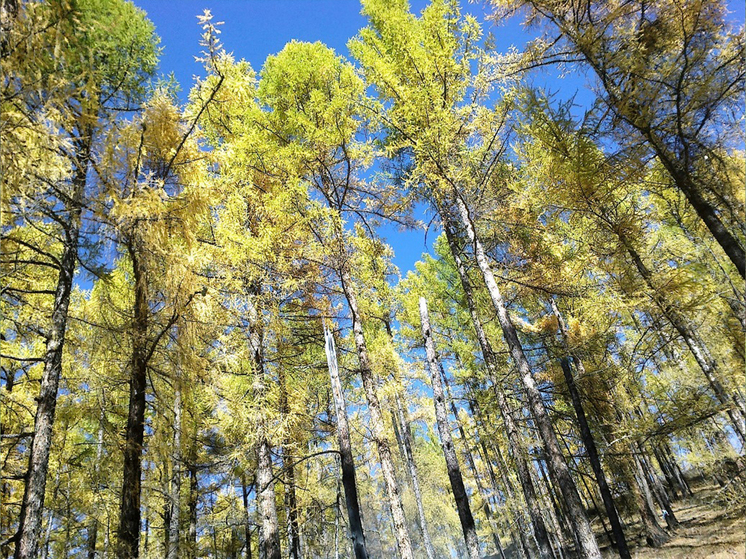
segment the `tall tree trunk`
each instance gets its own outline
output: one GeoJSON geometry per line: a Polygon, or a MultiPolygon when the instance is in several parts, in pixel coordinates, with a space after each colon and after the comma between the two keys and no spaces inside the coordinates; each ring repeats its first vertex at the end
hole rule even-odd
{"type": "Polygon", "coordinates": [[[34,423],[34,433],[29,456],[29,462],[20,513],[14,559],[35,559],[38,555],[39,539],[41,530],[46,484],[59,384],[62,371],[62,357],[67,325],[68,311],[78,253],[82,206],[91,153],[92,129],[83,125],[84,133],[75,143],[80,158],[75,162],[75,172],[72,182],[72,190],[69,201],[65,205],[69,216],[63,231],[64,239],[62,254],[59,261],[59,272],[43,361],[44,366],[34,423]]]}
{"type": "Polygon", "coordinates": [[[464,536],[468,555],[472,559],[479,559],[479,544],[476,532],[475,522],[472,514],[460,469],[450,430],[444,392],[440,376],[440,372],[431,330],[426,300],[420,296],[419,305],[422,331],[430,374],[432,383],[435,412],[443,452],[446,463],[448,474],[464,536]]]}
{"type": "MultiPolygon", "coordinates": [[[[622,559],[631,559],[624,532],[601,462],[593,436],[588,423],[583,405],[568,359],[564,356],[560,361],[568,391],[577,419],[581,437],[590,461],[613,533],[618,553],[622,559]]],[[[550,302],[558,323],[564,350],[572,359],[579,376],[584,377],[585,370],[581,360],[575,353],[570,351],[568,330],[563,317],[554,299],[550,298],[550,302]]]]}
{"type": "Polygon", "coordinates": [[[402,441],[405,453],[405,459],[408,469],[415,499],[418,511],[419,522],[422,533],[424,546],[428,559],[435,559],[435,553],[432,544],[425,515],[418,473],[413,452],[414,444],[407,412],[401,401],[399,393],[395,393],[395,400],[397,419],[401,427],[401,431],[402,441]]]}
{"type": "Polygon", "coordinates": [[[601,554],[586,512],[583,507],[575,484],[560,449],[540,392],[536,386],[529,363],[508,312],[481,242],[478,237],[467,208],[457,193],[455,195],[460,221],[473,247],[475,257],[494,307],[506,342],[524,388],[531,413],[536,423],[544,448],[551,476],[555,485],[561,493],[580,545],[580,556],[586,559],[601,559],[601,554]]]}
{"type": "Polygon", "coordinates": [[[718,400],[725,406],[735,432],[740,440],[742,445],[746,444],[746,406],[737,390],[732,390],[730,397],[720,380],[719,367],[702,340],[693,327],[666,297],[664,290],[657,288],[654,284],[652,272],[647,268],[639,254],[632,245],[624,236],[620,235],[620,239],[649,290],[649,294],[666,318],[682,338],[694,357],[718,400]]]}
{"type": "MultiPolygon", "coordinates": [[[[295,468],[290,450],[291,446],[291,437],[288,432],[283,442],[282,452],[283,460],[283,469],[285,473],[285,480],[284,484],[286,508],[287,531],[289,548],[288,553],[289,559],[301,559],[301,555],[295,477],[295,468]]],[[[291,412],[288,402],[285,368],[279,367],[278,376],[280,388],[280,412],[283,417],[287,418],[291,412]]]]}
{"type": "Polygon", "coordinates": [[[635,448],[638,453],[638,459],[644,473],[648,482],[653,495],[655,499],[659,504],[664,513],[664,518],[669,530],[674,530],[678,527],[679,523],[676,517],[669,499],[657,475],[648,462],[647,458],[643,452],[641,446],[636,444],[635,448]]]}
{"type": "MultiPolygon", "coordinates": [[[[495,441],[495,447],[497,448],[500,473],[504,489],[504,495],[507,495],[507,499],[503,499],[503,504],[507,501],[513,515],[518,526],[518,531],[515,527],[508,519],[506,519],[513,543],[516,548],[520,547],[520,552],[523,557],[529,557],[531,548],[528,541],[525,527],[521,511],[517,509],[515,501],[515,495],[512,484],[504,470],[502,456],[495,441]]],[[[499,495],[498,483],[487,447],[483,438],[479,435],[479,431],[483,426],[481,420],[481,412],[477,400],[473,396],[469,400],[469,405],[472,415],[475,419],[477,436],[481,450],[482,460],[486,464],[492,489],[495,495],[499,495]]]]}
{"type": "Polygon", "coordinates": [[[413,559],[412,546],[401,501],[388,439],[386,437],[381,409],[377,394],[374,378],[363,330],[361,317],[356,295],[350,274],[345,263],[339,273],[341,285],[345,295],[351,315],[354,338],[360,366],[360,372],[370,416],[370,425],[373,438],[376,444],[381,464],[381,470],[387,490],[389,505],[391,511],[397,548],[402,559],[413,559]]]}
{"type": "MultiPolygon", "coordinates": [[[[551,559],[553,555],[541,510],[531,478],[529,466],[526,456],[526,446],[517,427],[513,412],[510,408],[499,381],[499,376],[496,356],[487,337],[477,311],[472,285],[461,257],[461,251],[457,243],[455,231],[452,224],[444,219],[444,227],[451,252],[454,258],[477,337],[489,375],[494,384],[494,391],[500,413],[505,425],[510,450],[516,465],[519,478],[531,521],[540,559],[551,559]]],[[[524,542],[526,549],[531,548],[524,542]]]]}
{"type": "MultiPolygon", "coordinates": [[[[394,401],[395,409],[391,411],[395,431],[398,437],[403,460],[406,464],[415,499],[418,512],[418,519],[425,549],[428,559],[435,559],[435,554],[430,535],[425,514],[418,472],[414,458],[414,443],[407,409],[402,403],[400,390],[404,391],[399,370],[397,373],[397,389],[394,395],[394,401]]],[[[390,317],[384,320],[390,343],[393,345],[394,341],[390,317]]]]}
{"type": "Polygon", "coordinates": [[[141,513],[140,509],[141,493],[142,456],[144,437],[144,421],[146,404],[148,325],[149,311],[147,278],[140,255],[136,231],[127,244],[132,264],[134,287],[134,314],[132,338],[132,354],[131,358],[129,408],[125,436],[117,553],[118,559],[137,559],[139,552],[139,548],[141,513]]]}
{"type": "Polygon", "coordinates": [[[356,483],[356,475],[351,445],[346,406],[338,369],[335,346],[332,332],[324,326],[325,348],[335,408],[337,423],[337,430],[341,461],[342,481],[344,488],[352,545],[356,559],[364,559],[368,557],[363,527],[360,515],[360,509],[356,483]]]}
{"type": "Polygon", "coordinates": [[[181,376],[178,372],[174,382],[174,427],[172,461],[172,476],[170,484],[170,514],[168,528],[168,550],[167,559],[178,559],[179,555],[180,532],[181,500],[182,459],[181,442],[182,429],[181,425],[182,417],[182,399],[181,376]]]}

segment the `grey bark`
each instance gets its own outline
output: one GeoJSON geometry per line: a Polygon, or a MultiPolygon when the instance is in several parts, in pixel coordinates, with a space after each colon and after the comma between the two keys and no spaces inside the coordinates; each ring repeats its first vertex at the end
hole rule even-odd
{"type": "Polygon", "coordinates": [[[337,422],[337,432],[340,451],[342,476],[342,482],[344,486],[351,542],[356,559],[364,559],[368,557],[363,526],[360,514],[360,509],[356,483],[356,475],[351,444],[346,406],[338,369],[336,350],[332,332],[324,325],[325,348],[337,422]]]}
{"type": "Polygon", "coordinates": [[[440,376],[440,372],[430,325],[426,300],[420,296],[419,305],[422,331],[433,391],[433,399],[438,429],[449,478],[461,524],[468,554],[471,559],[479,559],[479,543],[477,537],[475,524],[460,469],[450,430],[444,392],[440,376]]]}
{"type": "MultiPolygon", "coordinates": [[[[267,437],[265,424],[263,419],[259,426],[259,438],[256,446],[257,454],[256,492],[261,521],[261,554],[267,559],[281,559],[281,548],[279,530],[279,522],[276,505],[275,492],[275,485],[272,466],[271,444],[267,437]]],[[[266,391],[266,384],[267,380],[264,366],[263,329],[256,305],[252,298],[259,296],[262,291],[257,284],[252,284],[249,288],[249,297],[247,301],[248,319],[250,328],[249,339],[251,348],[255,379],[254,385],[258,397],[262,398],[266,391]]]]}
{"type": "Polygon", "coordinates": [[[181,442],[182,428],[181,424],[182,418],[182,399],[181,376],[178,372],[174,382],[174,428],[172,462],[172,476],[170,484],[170,515],[168,529],[168,550],[167,559],[178,559],[179,555],[180,531],[181,505],[182,455],[181,442]]]}

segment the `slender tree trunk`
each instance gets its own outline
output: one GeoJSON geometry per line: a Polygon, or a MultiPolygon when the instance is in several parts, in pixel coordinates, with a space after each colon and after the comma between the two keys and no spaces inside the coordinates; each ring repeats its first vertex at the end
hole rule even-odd
{"type": "Polygon", "coordinates": [[[528,360],[525,355],[514,325],[510,317],[484,250],[473,225],[467,208],[456,192],[456,202],[461,223],[474,249],[475,256],[497,315],[504,337],[526,393],[528,404],[542,440],[551,476],[555,485],[561,493],[567,507],[567,511],[580,544],[580,556],[586,559],[600,559],[601,555],[586,512],[583,508],[577,489],[560,449],[540,392],[536,386],[528,360]]]}
{"type": "Polygon", "coordinates": [[[636,268],[648,287],[650,295],[663,314],[681,336],[697,362],[708,382],[715,396],[723,405],[728,407],[728,414],[735,432],[742,444],[746,444],[746,407],[737,390],[732,391],[730,397],[720,381],[720,375],[719,368],[706,346],[692,326],[667,298],[664,290],[656,288],[653,281],[652,273],[643,262],[639,254],[624,236],[619,236],[621,241],[634,263],[636,268]]]}
{"type": "MultiPolygon", "coordinates": [[[[517,550],[520,545],[520,552],[523,557],[529,557],[530,549],[526,534],[525,533],[526,529],[524,525],[520,511],[516,510],[514,501],[515,497],[512,485],[506,474],[502,469],[502,464],[499,464],[501,477],[503,482],[504,490],[503,498],[506,495],[509,501],[509,507],[515,517],[516,523],[519,527],[518,531],[508,518],[505,519],[511,534],[511,538],[517,550]]],[[[476,432],[480,447],[483,461],[486,465],[490,480],[490,483],[494,494],[499,495],[498,483],[487,447],[484,440],[479,434],[479,428],[482,426],[480,418],[481,414],[479,406],[475,398],[469,399],[469,406],[476,423],[476,432]]],[[[506,499],[502,498],[504,504],[506,504],[506,499]]],[[[501,455],[498,459],[502,460],[501,455]]]]}
{"type": "Polygon", "coordinates": [[[192,449],[188,466],[189,480],[189,498],[188,502],[189,520],[188,536],[187,555],[187,559],[195,559],[197,555],[197,529],[198,513],[199,491],[196,458],[196,441],[192,441],[194,446],[192,449]]]}
{"type": "Polygon", "coordinates": [[[342,481],[344,488],[352,544],[356,559],[364,559],[368,557],[363,527],[360,515],[360,509],[356,483],[356,476],[351,444],[345,400],[339,376],[333,333],[324,326],[325,348],[335,408],[337,423],[337,430],[341,461],[342,481]]]}
{"type": "MultiPolygon", "coordinates": [[[[487,338],[475,304],[472,285],[461,257],[461,251],[457,244],[456,237],[452,224],[444,219],[444,227],[451,252],[454,258],[464,292],[482,353],[490,376],[493,380],[496,399],[505,426],[510,449],[518,471],[518,475],[531,520],[540,558],[549,559],[553,556],[549,539],[544,521],[530,474],[530,467],[526,458],[526,446],[517,427],[513,413],[508,404],[499,382],[499,377],[496,357],[487,338]]],[[[526,549],[531,548],[524,542],[526,549]]]]}
{"type": "Polygon", "coordinates": [[[149,310],[146,272],[139,256],[140,252],[136,231],[128,243],[128,249],[132,263],[134,286],[134,311],[130,381],[129,409],[125,433],[124,454],[117,553],[118,559],[136,559],[139,554],[139,548],[141,513],[140,509],[141,495],[142,456],[144,437],[144,422],[146,403],[148,326],[149,310]]]}
{"type": "Polygon", "coordinates": [[[675,530],[679,524],[672,507],[669,499],[657,475],[653,470],[648,462],[647,458],[639,445],[635,445],[635,448],[638,453],[638,459],[644,474],[648,482],[653,495],[664,512],[664,518],[669,530],[675,530]]]}
{"type": "Polygon", "coordinates": [[[170,514],[168,526],[168,550],[167,559],[178,559],[179,555],[180,531],[181,503],[182,458],[181,441],[182,429],[181,425],[182,417],[182,400],[181,375],[177,373],[174,383],[174,427],[172,461],[172,476],[170,484],[170,514]]]}
{"type": "Polygon", "coordinates": [[[422,533],[424,546],[428,559],[435,559],[435,553],[432,544],[425,515],[421,491],[419,481],[419,477],[413,452],[414,445],[407,412],[401,401],[400,395],[397,393],[395,396],[396,411],[398,422],[401,426],[402,441],[405,453],[405,457],[409,473],[417,507],[420,526],[422,533]]]}
{"type": "MultiPolygon", "coordinates": [[[[290,453],[291,443],[290,434],[288,434],[283,442],[283,467],[286,477],[284,485],[285,493],[287,527],[289,548],[288,553],[289,559],[301,559],[301,554],[296,491],[295,480],[295,468],[293,462],[293,457],[290,453]]],[[[288,417],[290,413],[290,408],[288,404],[286,377],[284,368],[280,367],[278,374],[280,387],[280,409],[281,413],[284,417],[288,417]]]]}
{"type": "Polygon", "coordinates": [[[249,499],[249,489],[246,482],[245,475],[241,479],[242,498],[244,510],[244,530],[245,536],[244,559],[251,559],[252,555],[251,544],[251,527],[250,522],[249,499]]]}
{"type": "Polygon", "coordinates": [[[362,322],[356,295],[349,272],[345,264],[340,271],[341,285],[345,295],[351,315],[354,338],[360,366],[360,372],[370,415],[370,424],[372,435],[377,447],[381,465],[381,470],[387,490],[389,504],[391,511],[397,548],[402,559],[413,559],[412,546],[401,501],[389,444],[385,432],[380,403],[378,399],[375,382],[363,331],[362,322]]]}
{"type": "Polygon", "coordinates": [[[39,539],[41,530],[46,484],[59,384],[62,371],[62,357],[67,325],[68,311],[78,253],[82,204],[90,160],[92,131],[89,126],[84,136],[76,142],[80,157],[76,164],[70,201],[65,205],[69,217],[63,231],[64,239],[62,254],[59,261],[59,272],[43,361],[44,366],[34,423],[34,435],[32,440],[23,498],[20,513],[15,553],[15,559],[35,559],[38,555],[39,539]]]}
{"type": "Polygon", "coordinates": [[[445,399],[436,352],[432,336],[426,300],[420,296],[419,306],[422,330],[432,383],[435,412],[443,452],[446,463],[448,474],[464,536],[468,555],[472,559],[479,559],[479,543],[477,537],[475,523],[470,507],[455,449],[452,440],[445,399]]]}
{"type": "Polygon", "coordinates": [[[565,515],[562,511],[546,470],[544,466],[545,460],[538,458],[536,461],[539,467],[539,472],[537,475],[539,482],[543,484],[546,495],[547,510],[555,528],[557,548],[559,552],[562,556],[567,557],[567,548],[570,541],[574,542],[576,549],[578,545],[577,537],[574,533],[565,515]]]}
{"type": "MultiPolygon", "coordinates": [[[[618,553],[622,559],[631,559],[623,528],[609,488],[593,436],[588,423],[583,405],[568,359],[563,357],[560,361],[571,402],[575,411],[582,440],[589,458],[612,530],[618,553]]],[[[581,359],[570,350],[567,327],[553,297],[550,301],[554,313],[557,319],[564,349],[571,357],[579,376],[583,378],[585,371],[581,359]]]]}

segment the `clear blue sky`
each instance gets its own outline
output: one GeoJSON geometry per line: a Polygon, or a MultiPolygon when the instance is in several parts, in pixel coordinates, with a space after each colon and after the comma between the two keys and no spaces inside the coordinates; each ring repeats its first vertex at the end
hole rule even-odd
{"type": "MultiPolygon", "coordinates": [[[[321,41],[342,55],[348,55],[346,44],[367,22],[360,14],[359,0],[135,0],[135,4],[144,10],[155,25],[163,48],[160,70],[163,74],[173,73],[182,88],[182,95],[189,91],[194,76],[202,73],[202,68],[195,60],[201,49],[199,43],[201,31],[196,18],[207,8],[211,10],[215,21],[222,21],[221,38],[224,47],[238,59],[248,60],[254,69],[259,71],[268,55],[279,51],[292,39],[311,42],[321,41]]],[[[405,276],[422,254],[430,249],[438,232],[432,230],[425,239],[425,231],[398,232],[395,227],[385,227],[380,232],[394,249],[396,256],[394,262],[405,276]]],[[[584,76],[573,76],[560,79],[550,74],[544,76],[545,86],[560,92],[560,98],[568,99],[577,93],[576,102],[587,102],[591,99],[584,76]]],[[[485,31],[491,31],[496,37],[498,50],[506,51],[512,44],[519,48],[530,38],[515,19],[506,25],[497,27],[490,23],[484,24],[485,31]]],[[[469,13],[484,21],[485,9],[481,3],[473,4],[462,0],[462,11],[469,13]]],[[[744,1],[729,2],[732,19],[742,26],[744,19],[744,1]]],[[[424,0],[409,0],[416,14],[428,3],[424,0]]]]}

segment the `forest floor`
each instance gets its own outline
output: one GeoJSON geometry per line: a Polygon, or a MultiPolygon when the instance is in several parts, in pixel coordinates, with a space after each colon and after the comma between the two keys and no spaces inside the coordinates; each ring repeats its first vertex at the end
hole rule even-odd
{"type": "MultiPolygon", "coordinates": [[[[695,492],[693,496],[674,503],[674,511],[680,524],[670,541],[660,548],[649,548],[642,537],[630,537],[630,549],[633,559],[726,559],[738,558],[742,559],[746,557],[746,512],[741,506],[736,510],[729,510],[717,500],[719,487],[715,486],[700,486],[693,488],[695,492]]],[[[639,523],[629,525],[628,535],[640,534],[639,523]]],[[[603,557],[619,557],[614,553],[608,551],[603,557]]]]}

